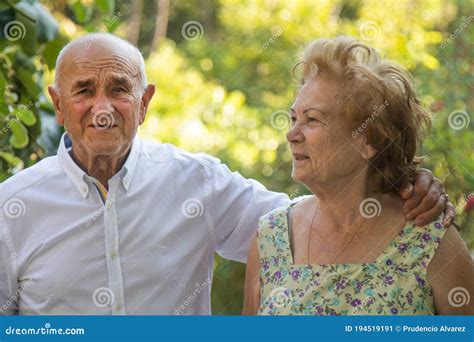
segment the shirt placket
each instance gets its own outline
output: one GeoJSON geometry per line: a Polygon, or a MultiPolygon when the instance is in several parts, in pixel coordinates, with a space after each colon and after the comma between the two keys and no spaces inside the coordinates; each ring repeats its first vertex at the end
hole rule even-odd
{"type": "Polygon", "coordinates": [[[123,280],[119,250],[119,239],[117,214],[115,202],[115,194],[118,188],[110,184],[110,189],[105,204],[104,216],[105,236],[106,258],[109,283],[109,288],[113,294],[112,309],[112,315],[125,315],[123,280]]]}

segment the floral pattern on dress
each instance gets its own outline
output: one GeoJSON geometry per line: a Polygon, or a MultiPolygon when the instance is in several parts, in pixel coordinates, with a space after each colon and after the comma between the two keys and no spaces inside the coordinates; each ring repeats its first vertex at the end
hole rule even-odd
{"type": "Polygon", "coordinates": [[[440,219],[424,227],[417,227],[412,224],[407,224],[395,239],[391,241],[384,251],[374,262],[355,264],[331,264],[293,265],[288,232],[288,213],[292,205],[275,209],[260,219],[257,236],[260,259],[260,276],[261,298],[259,314],[266,315],[426,315],[435,313],[432,293],[427,280],[427,268],[446,230],[440,219]]]}

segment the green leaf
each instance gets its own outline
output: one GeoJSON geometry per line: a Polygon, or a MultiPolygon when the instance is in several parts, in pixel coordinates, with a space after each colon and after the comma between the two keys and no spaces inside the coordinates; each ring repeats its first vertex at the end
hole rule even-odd
{"type": "Polygon", "coordinates": [[[24,105],[20,105],[13,111],[14,115],[16,115],[18,119],[27,126],[33,126],[37,121],[36,117],[32,111],[26,106],[24,105]]]}
{"type": "MultiPolygon", "coordinates": [[[[7,83],[6,79],[2,71],[0,69],[0,107],[5,105],[5,98],[4,93],[5,95],[5,90],[7,83]]],[[[0,114],[2,113],[0,110],[0,114]]]]}
{"type": "Polygon", "coordinates": [[[89,21],[92,15],[92,9],[89,7],[85,6],[80,2],[82,1],[75,1],[72,7],[76,21],[81,24],[84,24],[89,21]]]}
{"type": "Polygon", "coordinates": [[[37,33],[37,40],[41,43],[45,43],[52,40],[57,36],[58,32],[58,25],[56,21],[52,15],[39,3],[35,2],[33,5],[37,12],[37,18],[36,16],[38,28],[37,33]]]}
{"type": "Polygon", "coordinates": [[[28,132],[24,125],[19,121],[19,120],[16,119],[9,121],[8,126],[9,126],[12,133],[12,136],[11,136],[9,141],[12,146],[13,147],[17,149],[25,148],[28,144],[29,140],[28,132]]]}
{"type": "Polygon", "coordinates": [[[17,78],[19,79],[22,84],[24,88],[26,93],[30,97],[36,99],[41,91],[41,90],[34,80],[33,78],[33,74],[32,72],[25,69],[19,69],[16,73],[17,78]]]}
{"type": "Polygon", "coordinates": [[[16,166],[22,163],[23,163],[21,159],[10,153],[2,151],[0,151],[0,157],[4,159],[7,163],[13,166],[16,166]]]}
{"type": "Polygon", "coordinates": [[[114,0],[96,0],[96,7],[101,11],[105,13],[113,13],[113,12],[115,8],[115,4],[114,0]]]}
{"type": "Polygon", "coordinates": [[[8,106],[6,104],[2,103],[0,103],[0,117],[5,117],[9,112],[8,106]]]}
{"type": "Polygon", "coordinates": [[[43,52],[43,56],[46,63],[49,69],[52,70],[55,68],[55,65],[57,57],[62,48],[66,45],[68,41],[67,37],[66,37],[62,35],[58,35],[55,39],[52,40],[47,43],[43,52]]]}
{"type": "Polygon", "coordinates": [[[37,15],[36,11],[32,5],[26,2],[20,2],[15,5],[16,16],[15,21],[10,22],[10,41],[14,42],[18,41],[24,52],[31,56],[37,53],[37,15]]]}

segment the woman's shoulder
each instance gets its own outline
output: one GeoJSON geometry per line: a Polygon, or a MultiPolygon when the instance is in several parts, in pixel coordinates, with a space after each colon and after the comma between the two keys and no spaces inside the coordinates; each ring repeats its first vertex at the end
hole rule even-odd
{"type": "Polygon", "coordinates": [[[428,266],[427,277],[434,295],[436,308],[438,314],[446,314],[453,315],[457,314],[466,315],[470,315],[474,314],[474,302],[469,303],[469,293],[473,294],[474,288],[474,263],[466,244],[455,226],[452,225],[445,229],[446,231],[431,261],[428,266]]]}
{"type": "Polygon", "coordinates": [[[448,227],[444,227],[439,221],[433,223],[436,230],[433,230],[441,232],[440,236],[436,237],[438,245],[430,264],[430,267],[436,269],[441,269],[450,263],[455,258],[464,258],[472,263],[472,259],[468,251],[467,245],[462,238],[456,226],[452,224],[448,227]]]}

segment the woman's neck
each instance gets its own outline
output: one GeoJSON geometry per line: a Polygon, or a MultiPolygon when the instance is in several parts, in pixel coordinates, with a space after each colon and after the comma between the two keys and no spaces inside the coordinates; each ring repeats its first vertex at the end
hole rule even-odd
{"type": "Polygon", "coordinates": [[[316,184],[309,189],[315,194],[315,207],[319,217],[318,221],[327,226],[331,226],[335,228],[358,229],[358,226],[369,216],[380,214],[381,209],[381,200],[382,194],[369,191],[366,184],[366,178],[361,175],[358,176],[331,182],[331,184],[316,184]]]}

